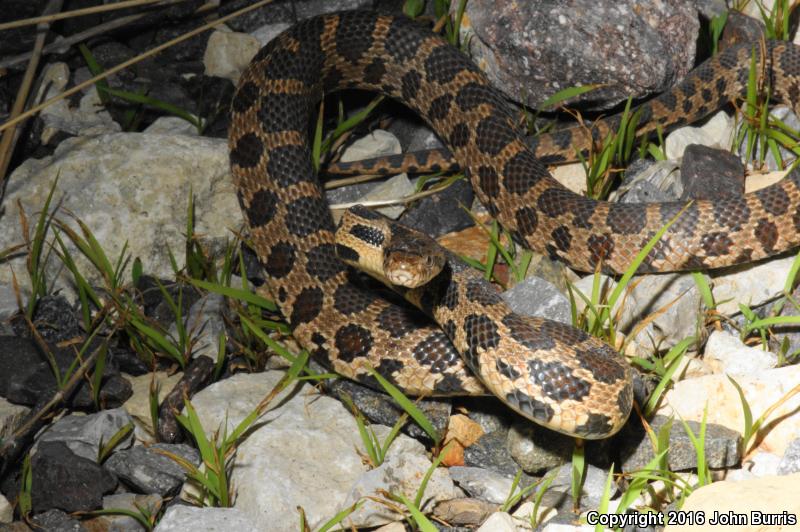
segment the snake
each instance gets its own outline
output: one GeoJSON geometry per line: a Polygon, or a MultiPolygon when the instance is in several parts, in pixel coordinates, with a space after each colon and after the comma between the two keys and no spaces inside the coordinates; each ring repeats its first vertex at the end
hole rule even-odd
{"type": "MultiPolygon", "coordinates": [[[[649,240],[669,221],[675,219],[639,266],[639,273],[710,269],[762,259],[800,244],[800,173],[795,171],[766,188],[734,198],[641,204],[604,202],[572,193],[553,178],[537,155],[549,152],[573,153],[614,128],[614,117],[587,131],[579,129],[539,136],[532,144],[525,140],[512,107],[468,57],[420,24],[405,17],[364,11],[325,14],[301,21],[262,47],[242,74],[232,101],[228,142],[231,173],[253,247],[266,274],[265,287],[288,322],[299,345],[340,375],[377,387],[376,372],[410,395],[485,395],[487,390],[520,414],[549,429],[580,438],[597,439],[613,436],[625,423],[632,407],[631,371],[623,358],[607,345],[570,326],[542,319],[521,319],[510,313],[492,311],[497,296],[472,289],[469,281],[440,285],[439,296],[418,302],[425,313],[446,318],[439,328],[413,308],[388,301],[364,287],[356,273],[337,256],[334,224],[312,157],[308,132],[317,103],[329,92],[352,88],[378,92],[401,102],[422,118],[440,138],[471,183],[479,200],[519,244],[560,260],[579,271],[623,272],[649,240]]],[[[732,45],[695,69],[677,87],[641,105],[641,120],[652,126],[680,124],[703,116],[745,93],[753,44],[732,45]]],[[[777,100],[800,102],[800,52],[790,43],[768,42],[756,59],[777,100]]],[[[362,242],[377,237],[373,229],[363,227],[362,242]]]]}

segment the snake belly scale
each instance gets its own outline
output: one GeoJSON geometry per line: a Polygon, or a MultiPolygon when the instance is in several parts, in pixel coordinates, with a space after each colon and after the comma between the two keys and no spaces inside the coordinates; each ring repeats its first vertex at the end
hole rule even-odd
{"type": "MultiPolygon", "coordinates": [[[[351,274],[336,256],[333,221],[312,164],[307,135],[312,109],[325,93],[346,88],[369,89],[399,100],[421,116],[444,141],[452,155],[471,180],[478,197],[519,243],[562,259],[580,270],[592,270],[600,260],[607,270],[621,271],[662,225],[686,205],[682,202],[643,205],[602,203],[575,195],[557,184],[524,141],[506,101],[469,59],[421,26],[407,19],[364,12],[346,12],[305,19],[273,40],[259,52],[241,78],[233,100],[229,142],[231,169],[256,252],[266,272],[268,288],[300,344],[343,376],[373,384],[366,368],[370,365],[411,395],[485,394],[482,382],[501,381],[500,390],[514,389],[499,398],[524,415],[552,429],[585,438],[603,438],[619,430],[630,412],[632,397],[629,368],[610,348],[570,327],[540,322],[533,334],[479,313],[462,311],[457,301],[443,300],[453,305],[448,333],[467,349],[466,359],[495,348],[507,334],[532,347],[527,362],[504,373],[500,362],[480,368],[479,379],[468,370],[446,335],[404,307],[393,305],[353,284],[351,274]],[[516,377],[516,371],[528,368],[527,377],[516,377]],[[613,387],[597,394],[609,382],[613,387]]],[[[800,239],[800,180],[795,172],[779,183],[752,195],[720,202],[695,201],[644,261],[643,271],[716,267],[761,258],[796,245],[800,239]]],[[[800,87],[791,75],[800,71],[800,56],[789,45],[770,45],[774,87],[792,96],[800,87]]],[[[748,50],[728,52],[730,62],[749,60],[748,50]]]]}

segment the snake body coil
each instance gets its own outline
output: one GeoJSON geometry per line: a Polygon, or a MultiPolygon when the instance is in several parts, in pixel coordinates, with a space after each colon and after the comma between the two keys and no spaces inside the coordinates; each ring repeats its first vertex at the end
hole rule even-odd
{"type": "MultiPolygon", "coordinates": [[[[480,200],[518,242],[564,260],[577,269],[591,271],[601,261],[607,270],[622,271],[648,240],[686,205],[682,202],[641,205],[597,202],[571,193],[555,181],[521,138],[506,102],[471,61],[440,38],[407,19],[362,12],[345,12],[304,20],[263,47],[242,76],[233,103],[229,141],[231,168],[256,252],[268,275],[268,286],[299,343],[343,376],[369,382],[368,364],[411,394],[485,394],[482,384],[468,372],[444,333],[420,321],[416,313],[390,304],[350,283],[348,269],[336,258],[333,222],[312,165],[307,133],[312,110],[324,93],[350,87],[377,91],[399,100],[419,114],[441,137],[462,169],[467,173],[480,200]]],[[[535,322],[541,329],[534,338],[491,312],[464,311],[457,300],[444,300],[451,306],[449,332],[466,351],[465,357],[480,358],[510,338],[531,348],[523,364],[532,371],[532,388],[525,388],[499,358],[492,364],[479,364],[483,382],[502,381],[500,389],[513,391],[500,397],[532,419],[556,430],[587,438],[602,438],[618,430],[630,411],[629,372],[587,346],[585,335],[572,328],[535,322]],[[613,385],[601,400],[594,391],[613,385]]],[[[737,199],[693,202],[643,262],[642,272],[716,267],[763,258],[797,245],[800,240],[800,176],[795,171],[778,184],[737,199]]],[[[643,119],[667,125],[703,115],[741,93],[746,79],[751,47],[730,48],[699,69],[674,91],[643,106],[643,119]]],[[[769,44],[766,59],[771,85],[779,99],[798,101],[800,54],[789,44],[769,44]]],[[[541,138],[535,152],[568,151],[591,140],[572,131],[541,138]]],[[[456,297],[470,298],[468,287],[456,297]]],[[[615,124],[599,124],[599,133],[615,124]]]]}

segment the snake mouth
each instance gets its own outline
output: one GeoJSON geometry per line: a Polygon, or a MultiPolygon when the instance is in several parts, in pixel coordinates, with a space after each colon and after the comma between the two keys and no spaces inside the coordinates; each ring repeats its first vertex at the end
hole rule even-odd
{"type": "Polygon", "coordinates": [[[425,262],[424,258],[414,254],[399,253],[395,252],[384,261],[384,269],[388,280],[393,284],[410,288],[415,288],[423,285],[430,280],[430,275],[426,274],[424,266],[425,262]]]}

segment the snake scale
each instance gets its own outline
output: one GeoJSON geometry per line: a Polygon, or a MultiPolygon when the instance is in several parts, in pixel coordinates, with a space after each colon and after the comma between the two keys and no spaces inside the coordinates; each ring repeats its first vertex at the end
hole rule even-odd
{"type": "MultiPolygon", "coordinates": [[[[593,140],[570,131],[540,137],[536,146],[528,147],[504,98],[468,58],[422,26],[402,17],[355,11],[320,16],[301,21],[267,44],[254,58],[241,78],[233,100],[229,142],[231,169],[254,248],[266,272],[268,288],[302,346],[344,376],[375,385],[366,367],[370,366],[412,395],[485,394],[484,384],[512,408],[550,429],[585,438],[604,438],[619,430],[630,412],[632,396],[629,367],[611,348],[571,327],[544,320],[502,318],[460,305],[465,299],[492,306],[495,299],[470,290],[468,283],[421,305],[429,314],[446,313],[445,333],[408,308],[391,304],[355,284],[352,272],[337,258],[333,222],[312,162],[307,133],[313,109],[325,93],[350,87],[380,92],[404,103],[430,125],[468,176],[479,199],[520,244],[561,259],[576,269],[591,272],[600,261],[606,271],[622,272],[645,243],[687,203],[621,204],[595,201],[570,192],[552,178],[536,154],[569,149],[593,140]],[[504,349],[509,341],[512,349],[488,363],[484,354],[504,349]],[[462,345],[469,372],[453,344],[462,345]]],[[[692,202],[646,258],[639,271],[669,271],[718,267],[761,259],[800,243],[800,174],[794,171],[777,184],[739,198],[692,202]]],[[[643,106],[643,119],[656,125],[678,123],[701,116],[743,93],[752,47],[743,45],[725,50],[697,69],[678,87],[643,106]]],[[[789,43],[768,43],[764,68],[777,99],[800,102],[800,53],[789,43]]],[[[612,120],[598,126],[599,135],[615,125],[612,120]]]]}

